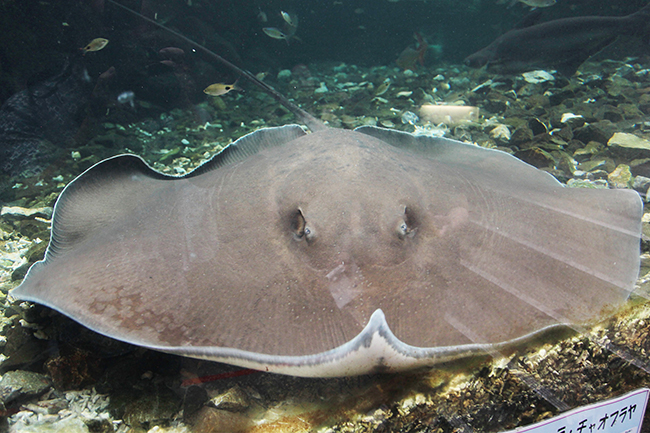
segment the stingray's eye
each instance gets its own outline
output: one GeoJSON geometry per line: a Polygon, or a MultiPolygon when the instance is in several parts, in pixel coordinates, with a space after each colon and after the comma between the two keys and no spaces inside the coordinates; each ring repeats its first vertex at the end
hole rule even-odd
{"type": "Polygon", "coordinates": [[[297,209],[296,211],[291,214],[290,219],[291,219],[290,224],[290,229],[292,233],[295,240],[301,240],[305,237],[306,221],[302,212],[301,209],[297,209]]]}
{"type": "Polygon", "coordinates": [[[397,234],[400,239],[403,239],[409,237],[413,237],[415,234],[417,229],[416,222],[413,212],[407,207],[405,207],[404,212],[402,219],[398,221],[397,230],[397,234]]]}
{"type": "Polygon", "coordinates": [[[296,211],[291,214],[290,229],[296,242],[305,239],[308,243],[315,239],[315,233],[312,227],[308,226],[302,210],[298,208],[296,211]]]}
{"type": "Polygon", "coordinates": [[[403,239],[411,236],[415,233],[409,227],[405,221],[400,221],[398,224],[397,230],[397,234],[399,238],[403,239]]]}
{"type": "Polygon", "coordinates": [[[314,240],[315,240],[315,232],[311,227],[307,226],[305,226],[304,233],[304,237],[305,239],[308,243],[314,240]]]}

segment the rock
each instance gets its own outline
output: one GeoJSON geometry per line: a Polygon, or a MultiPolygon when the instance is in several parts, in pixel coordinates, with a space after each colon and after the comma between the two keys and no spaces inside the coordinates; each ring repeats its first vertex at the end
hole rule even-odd
{"type": "Polygon", "coordinates": [[[646,114],[650,114],[650,94],[644,94],[640,96],[638,103],[638,107],[642,112],[646,114]]]}
{"type": "Polygon", "coordinates": [[[567,112],[568,113],[563,113],[560,122],[569,126],[573,128],[576,128],[584,126],[585,120],[583,116],[567,112]]]}
{"type": "Polygon", "coordinates": [[[555,165],[555,161],[552,155],[548,152],[544,150],[537,147],[526,149],[515,152],[515,156],[525,162],[538,168],[552,167],[555,165]]]}
{"type": "Polygon", "coordinates": [[[15,401],[23,401],[41,395],[50,388],[51,384],[47,376],[37,373],[20,370],[6,372],[0,381],[0,400],[6,405],[15,401]]]}
{"type": "Polygon", "coordinates": [[[507,97],[502,99],[489,99],[483,102],[482,109],[489,113],[501,115],[507,109],[508,105],[507,97]]]}
{"type": "Polygon", "coordinates": [[[590,172],[597,168],[601,168],[605,167],[606,163],[606,159],[596,159],[594,160],[590,160],[582,162],[578,165],[577,169],[582,171],[589,172],[590,172]]]}
{"type": "Polygon", "coordinates": [[[529,120],[528,125],[534,136],[536,136],[540,134],[544,134],[548,132],[548,128],[547,127],[543,122],[536,118],[534,118],[529,120]]]}
{"type": "Polygon", "coordinates": [[[646,194],[646,193],[650,187],[650,178],[643,176],[636,176],[634,179],[632,186],[633,189],[641,193],[646,194]]]}
{"type": "Polygon", "coordinates": [[[202,386],[193,385],[188,388],[185,394],[183,401],[183,419],[186,421],[192,420],[194,416],[205,404],[208,400],[208,395],[206,390],[202,386]]]}
{"type": "Polygon", "coordinates": [[[507,126],[502,124],[498,125],[490,131],[490,134],[495,140],[503,142],[507,142],[509,141],[511,137],[511,133],[507,126]]]}
{"type": "Polygon", "coordinates": [[[542,70],[536,70],[534,71],[526,72],[522,74],[526,82],[534,84],[539,83],[550,81],[554,81],[555,77],[550,73],[546,71],[542,70]]]}
{"type": "Polygon", "coordinates": [[[589,141],[583,148],[577,149],[574,153],[574,157],[585,155],[593,155],[598,153],[602,151],[604,147],[601,143],[594,141],[589,141]]]}
{"type": "Polygon", "coordinates": [[[635,149],[646,150],[650,151],[650,141],[629,133],[617,132],[611,137],[607,143],[608,146],[613,147],[621,147],[631,149],[635,149]]]}
{"type": "Polygon", "coordinates": [[[554,106],[564,103],[571,100],[575,97],[575,91],[568,87],[560,89],[556,89],[549,97],[550,103],[553,107],[554,106]]]}
{"type": "Polygon", "coordinates": [[[614,188],[628,188],[632,186],[632,182],[633,178],[629,166],[625,164],[619,164],[614,171],[609,174],[608,179],[609,184],[614,188]]]}
{"type": "Polygon", "coordinates": [[[566,126],[557,131],[553,131],[555,132],[551,135],[556,138],[560,138],[566,142],[568,142],[567,143],[573,139],[573,134],[572,129],[570,126],[566,126]]]}
{"type": "Polygon", "coordinates": [[[4,219],[8,221],[13,221],[33,218],[38,217],[46,219],[50,219],[52,215],[53,209],[52,207],[29,208],[25,208],[16,206],[12,207],[5,206],[0,209],[0,216],[4,219]]]}
{"type": "MultiPolygon", "coordinates": [[[[601,169],[597,169],[592,171],[587,174],[587,179],[594,181],[595,180],[601,180],[606,182],[607,178],[610,174],[606,171],[601,169]]],[[[607,164],[607,161],[604,162],[607,164]]]]}
{"type": "Polygon", "coordinates": [[[567,186],[573,188],[581,188],[602,189],[608,189],[607,182],[603,181],[592,181],[584,179],[571,179],[567,182],[567,186]]]}
{"type": "Polygon", "coordinates": [[[526,125],[519,127],[511,134],[510,144],[515,145],[524,143],[529,142],[533,139],[533,133],[531,129],[526,125]]]}
{"type": "MultiPolygon", "coordinates": [[[[549,106],[550,102],[549,97],[543,94],[533,94],[525,101],[525,105],[527,109],[531,110],[533,112],[540,108],[545,108],[549,106]]],[[[544,113],[544,110],[540,111],[544,113]]]]}
{"type": "Polygon", "coordinates": [[[623,103],[618,105],[618,109],[622,110],[623,116],[627,119],[632,119],[639,118],[643,116],[643,112],[638,108],[636,104],[623,103]]]}
{"type": "Polygon", "coordinates": [[[329,90],[326,85],[325,82],[321,82],[319,87],[314,90],[315,95],[316,94],[320,94],[327,93],[329,90]]]}
{"type": "Polygon", "coordinates": [[[227,411],[220,410],[209,407],[204,407],[197,414],[195,423],[192,430],[195,433],[234,433],[248,431],[252,426],[253,421],[248,417],[244,415],[227,411]]]}
{"type": "MultiPolygon", "coordinates": [[[[90,431],[88,427],[80,418],[70,417],[65,418],[52,422],[47,417],[43,417],[43,420],[39,423],[38,421],[33,424],[27,424],[23,425],[20,421],[12,426],[12,431],[24,433],[89,433],[90,431]]],[[[50,417],[57,418],[53,415],[50,415],[50,417]]]]}
{"type": "Polygon", "coordinates": [[[223,393],[211,399],[207,404],[208,405],[217,409],[233,412],[242,412],[247,410],[250,406],[250,400],[246,392],[238,386],[236,386],[229,389],[223,393]]]}
{"type": "Polygon", "coordinates": [[[597,110],[596,114],[596,118],[600,120],[608,120],[615,123],[620,122],[624,120],[623,111],[617,107],[609,105],[603,105],[597,110]]]}
{"type": "Polygon", "coordinates": [[[277,78],[280,80],[288,80],[291,76],[292,74],[290,70],[286,69],[282,70],[280,70],[277,75],[277,78]]]}
{"type": "Polygon", "coordinates": [[[159,422],[163,422],[171,418],[181,406],[177,396],[170,391],[162,391],[156,392],[148,393],[127,405],[125,410],[124,417],[126,423],[135,428],[148,426],[150,427],[159,422]]]}
{"type": "Polygon", "coordinates": [[[611,136],[604,130],[593,124],[587,124],[584,126],[579,128],[575,128],[573,131],[575,138],[585,143],[593,141],[601,143],[606,143],[611,136]]]}

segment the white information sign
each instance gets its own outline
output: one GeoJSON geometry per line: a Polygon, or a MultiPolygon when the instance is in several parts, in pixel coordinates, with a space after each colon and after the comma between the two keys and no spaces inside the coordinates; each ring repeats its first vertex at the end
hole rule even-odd
{"type": "Polygon", "coordinates": [[[640,433],[650,390],[646,388],[642,388],[622,396],[612,399],[577,408],[536,424],[516,429],[506,433],[634,433],[640,433]]]}

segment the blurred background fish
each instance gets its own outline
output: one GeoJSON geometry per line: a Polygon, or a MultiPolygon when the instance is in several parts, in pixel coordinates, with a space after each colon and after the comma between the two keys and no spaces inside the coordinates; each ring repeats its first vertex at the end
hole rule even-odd
{"type": "Polygon", "coordinates": [[[502,4],[509,3],[509,7],[513,7],[516,3],[520,2],[524,4],[533,8],[542,7],[547,7],[552,6],[556,4],[556,0],[498,0],[496,4],[502,4]]]}
{"type": "Polygon", "coordinates": [[[133,91],[124,91],[117,96],[117,102],[121,105],[127,105],[131,107],[133,110],[135,107],[135,95],[133,91]]]}
{"type": "Polygon", "coordinates": [[[270,37],[276,39],[282,39],[287,40],[289,36],[283,33],[280,29],[273,27],[266,27],[262,29],[266,35],[267,34],[270,37]]]}
{"type": "Polygon", "coordinates": [[[258,9],[259,11],[257,15],[258,20],[263,23],[266,23],[268,20],[267,14],[259,8],[258,9]]]}
{"type": "Polygon", "coordinates": [[[424,66],[425,56],[428,48],[428,44],[419,32],[415,32],[414,37],[418,43],[415,48],[410,46],[404,49],[396,60],[397,65],[401,68],[406,70],[408,69],[413,70],[419,62],[420,66],[424,66]]]}

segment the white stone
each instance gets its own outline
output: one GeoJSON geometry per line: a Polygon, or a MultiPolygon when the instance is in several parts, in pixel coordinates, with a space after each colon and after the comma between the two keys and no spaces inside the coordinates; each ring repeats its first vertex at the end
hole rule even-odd
{"type": "Polygon", "coordinates": [[[549,81],[554,81],[555,79],[553,75],[546,71],[542,70],[536,70],[534,71],[526,72],[522,74],[526,82],[534,84],[541,83],[549,81]]]}

